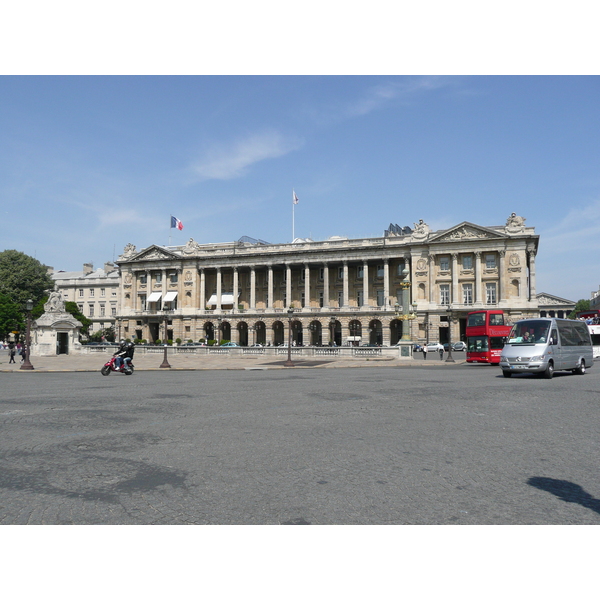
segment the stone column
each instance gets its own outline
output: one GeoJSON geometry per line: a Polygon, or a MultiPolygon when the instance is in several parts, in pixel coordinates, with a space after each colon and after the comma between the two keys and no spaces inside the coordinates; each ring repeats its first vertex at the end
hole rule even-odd
{"type": "Polygon", "coordinates": [[[329,282],[329,268],[327,263],[324,263],[324,277],[323,275],[324,285],[323,308],[327,310],[330,306],[329,282]]]}
{"type": "MultiPolygon", "coordinates": [[[[390,306],[390,289],[389,266],[389,259],[385,258],[384,261],[384,301],[385,303],[384,310],[388,310],[390,306]]],[[[405,263],[406,265],[406,258],[405,263]]]]}
{"type": "Polygon", "coordinates": [[[287,263],[285,267],[286,271],[286,299],[285,308],[289,308],[292,303],[292,288],[291,265],[287,263]]]}
{"type": "Polygon", "coordinates": [[[199,309],[204,313],[206,309],[206,286],[205,269],[201,267],[200,272],[200,288],[199,309]]]}
{"type": "Polygon", "coordinates": [[[234,313],[238,308],[239,283],[239,273],[237,267],[233,267],[233,307],[234,313]]]}
{"type": "MultiPolygon", "coordinates": [[[[273,269],[271,265],[269,265],[268,270],[268,286],[267,305],[268,310],[273,308],[273,269]]],[[[271,333],[271,339],[272,337],[272,331],[271,333]]]]}
{"type": "Polygon", "coordinates": [[[216,310],[221,313],[222,307],[221,303],[222,297],[222,277],[221,268],[217,266],[216,271],[216,310]]]}
{"type": "Polygon", "coordinates": [[[255,311],[256,307],[256,271],[253,265],[250,272],[250,309],[255,311]]]}
{"type": "Polygon", "coordinates": [[[475,304],[486,304],[482,295],[482,282],[481,259],[481,252],[476,250],[475,255],[475,296],[474,300],[475,304]]]}
{"type": "Polygon", "coordinates": [[[506,250],[504,249],[499,251],[499,257],[498,280],[498,284],[500,289],[498,291],[498,297],[500,301],[507,300],[505,295],[507,288],[506,282],[505,259],[506,250]]]}
{"type": "Polygon", "coordinates": [[[368,261],[365,260],[363,263],[363,305],[360,310],[368,310],[369,306],[369,274],[368,261]]]}
{"type": "Polygon", "coordinates": [[[458,300],[462,300],[459,295],[458,282],[458,254],[453,252],[452,257],[452,292],[450,300],[450,304],[463,304],[458,300]]]}
{"type": "Polygon", "coordinates": [[[435,261],[436,255],[430,253],[428,257],[429,267],[429,302],[434,304],[438,303],[436,299],[435,269],[435,261]]]}
{"type": "Polygon", "coordinates": [[[343,265],[343,306],[348,308],[348,299],[349,301],[348,294],[349,290],[348,271],[348,262],[344,260],[343,265]]]}
{"type": "Polygon", "coordinates": [[[310,268],[308,264],[304,264],[304,278],[305,276],[304,285],[305,303],[304,312],[310,312],[310,268]]]}
{"type": "Polygon", "coordinates": [[[532,301],[536,299],[536,283],[535,250],[528,250],[529,260],[529,300],[532,301]]]}

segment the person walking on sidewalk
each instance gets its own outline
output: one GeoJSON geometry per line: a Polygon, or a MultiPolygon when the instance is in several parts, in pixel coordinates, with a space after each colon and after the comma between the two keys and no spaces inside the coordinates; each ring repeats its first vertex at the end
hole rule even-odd
{"type": "Polygon", "coordinates": [[[441,360],[443,360],[444,350],[443,346],[439,349],[440,359],[441,360]]]}
{"type": "Polygon", "coordinates": [[[11,363],[15,363],[15,356],[16,352],[14,343],[11,342],[9,345],[9,355],[10,357],[9,364],[11,363]]]}
{"type": "Polygon", "coordinates": [[[428,350],[427,345],[426,343],[423,347],[423,355],[425,361],[427,358],[427,354],[428,350]]]}

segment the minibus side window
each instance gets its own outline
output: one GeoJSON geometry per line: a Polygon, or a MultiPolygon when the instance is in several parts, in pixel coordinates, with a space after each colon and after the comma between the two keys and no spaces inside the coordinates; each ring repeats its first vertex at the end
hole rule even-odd
{"type": "Polygon", "coordinates": [[[558,343],[558,335],[557,330],[553,328],[551,332],[550,344],[553,345],[557,345],[558,343]]]}

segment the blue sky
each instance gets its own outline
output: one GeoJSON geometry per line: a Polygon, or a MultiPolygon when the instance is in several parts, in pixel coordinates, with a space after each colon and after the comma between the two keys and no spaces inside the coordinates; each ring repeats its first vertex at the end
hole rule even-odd
{"type": "Polygon", "coordinates": [[[503,225],[511,212],[517,212],[541,237],[537,289],[573,300],[587,297],[600,286],[596,255],[600,245],[600,79],[596,76],[4,76],[0,78],[0,197],[4,214],[0,226],[1,247],[21,250],[58,269],[75,270],[88,260],[98,266],[118,255],[129,241],[139,248],[154,244],[183,243],[192,237],[199,243],[233,241],[245,235],[275,243],[292,240],[292,188],[301,200],[295,209],[295,236],[321,240],[333,235],[360,237],[381,235],[390,222],[410,226],[421,218],[435,230],[468,221],[482,225],[503,225]],[[170,213],[182,220],[184,231],[169,230],[170,213]]]}

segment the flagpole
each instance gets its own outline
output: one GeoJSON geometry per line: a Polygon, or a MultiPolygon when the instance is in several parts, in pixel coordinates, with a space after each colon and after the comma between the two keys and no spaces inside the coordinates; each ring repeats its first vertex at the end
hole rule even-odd
{"type": "Polygon", "coordinates": [[[172,215],[170,215],[169,224],[169,242],[168,244],[170,247],[171,243],[171,232],[172,226],[171,228],[172,219],[172,215]]]}
{"type": "Polygon", "coordinates": [[[293,200],[292,207],[292,244],[295,238],[295,204],[293,200]]]}

